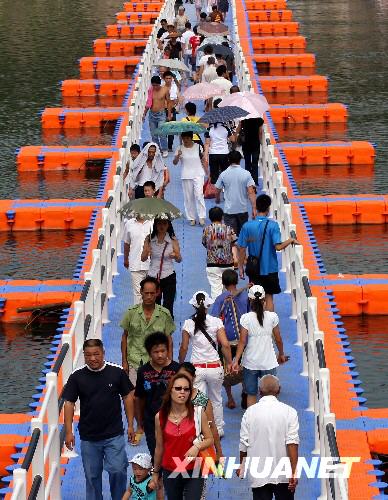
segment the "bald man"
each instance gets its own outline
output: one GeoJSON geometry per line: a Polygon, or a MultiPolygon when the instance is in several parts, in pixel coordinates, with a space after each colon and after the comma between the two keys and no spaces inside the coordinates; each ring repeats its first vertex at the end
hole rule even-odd
{"type": "MultiPolygon", "coordinates": [[[[280,387],[279,379],[272,375],[266,375],[260,379],[260,392],[261,398],[259,402],[249,407],[242,418],[240,433],[240,464],[247,457],[261,457],[259,463],[254,466],[259,472],[265,469],[264,461],[274,459],[266,477],[257,477],[249,471],[249,461],[247,465],[248,469],[247,475],[252,489],[253,500],[272,500],[273,496],[278,500],[293,500],[297,481],[295,475],[298,458],[298,451],[299,439],[298,432],[299,426],[297,413],[295,409],[279,401],[280,387]],[[289,478],[284,475],[271,477],[273,471],[283,457],[288,457],[291,473],[289,478]]],[[[242,465],[237,472],[241,478],[244,474],[242,465]]],[[[285,467],[281,467],[283,471],[285,467]]]]}

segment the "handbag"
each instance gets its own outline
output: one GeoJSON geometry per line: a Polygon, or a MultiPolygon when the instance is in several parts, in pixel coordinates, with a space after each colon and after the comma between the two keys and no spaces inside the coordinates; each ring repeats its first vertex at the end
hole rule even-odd
{"type": "Polygon", "coordinates": [[[261,243],[259,254],[258,256],[248,256],[246,267],[246,273],[250,280],[254,282],[257,281],[260,276],[260,265],[263,249],[266,233],[267,227],[270,220],[267,220],[264,228],[261,243]]]}
{"type": "MultiPolygon", "coordinates": [[[[206,477],[211,474],[217,473],[216,464],[216,452],[213,444],[207,448],[203,450],[199,450],[197,457],[202,459],[201,464],[201,472],[206,477]]],[[[194,445],[204,440],[201,430],[201,422],[203,407],[201,406],[194,406],[194,418],[196,433],[196,438],[193,443],[194,445]]]]}
{"type": "Polygon", "coordinates": [[[216,195],[217,193],[215,185],[211,184],[210,179],[207,179],[204,183],[203,189],[204,197],[205,199],[209,199],[216,198],[216,195]]]}

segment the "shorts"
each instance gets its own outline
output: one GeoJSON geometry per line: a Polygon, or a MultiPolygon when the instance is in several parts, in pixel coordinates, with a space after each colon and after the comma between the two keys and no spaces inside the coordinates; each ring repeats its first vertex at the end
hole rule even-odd
{"type": "Polygon", "coordinates": [[[258,393],[259,379],[266,375],[276,375],[277,371],[275,368],[268,370],[251,370],[243,367],[243,384],[244,392],[249,395],[256,396],[258,393]]]}
{"type": "Polygon", "coordinates": [[[267,275],[263,275],[252,277],[252,278],[248,275],[249,280],[256,285],[261,285],[264,289],[266,294],[274,295],[282,292],[280,287],[278,273],[270,273],[267,275]]]}

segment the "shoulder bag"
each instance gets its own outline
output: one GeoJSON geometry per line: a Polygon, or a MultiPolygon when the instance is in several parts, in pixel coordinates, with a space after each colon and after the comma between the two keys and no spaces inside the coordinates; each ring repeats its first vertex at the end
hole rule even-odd
{"type": "MultiPolygon", "coordinates": [[[[201,466],[201,472],[204,473],[204,478],[211,474],[214,474],[215,470],[217,473],[216,466],[216,453],[213,444],[207,448],[199,451],[197,457],[202,459],[201,466]]],[[[194,406],[194,418],[196,433],[196,438],[193,443],[195,445],[199,444],[203,439],[201,420],[202,416],[203,406],[194,406]]]]}
{"type": "Polygon", "coordinates": [[[261,243],[259,254],[258,256],[248,256],[246,267],[246,273],[249,279],[254,282],[257,281],[260,276],[260,265],[263,249],[266,233],[267,227],[270,220],[267,220],[264,227],[261,243]]]}
{"type": "Polygon", "coordinates": [[[159,284],[161,280],[161,276],[163,265],[165,253],[168,245],[168,242],[165,242],[165,244],[164,248],[162,252],[160,263],[159,271],[156,278],[158,282],[159,284]]]}

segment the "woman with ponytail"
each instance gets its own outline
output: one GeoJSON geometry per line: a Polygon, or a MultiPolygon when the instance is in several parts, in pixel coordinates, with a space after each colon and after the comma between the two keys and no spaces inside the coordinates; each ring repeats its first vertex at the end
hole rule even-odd
{"type": "Polygon", "coordinates": [[[185,360],[190,341],[192,345],[191,363],[196,367],[196,375],[194,385],[198,390],[206,394],[209,398],[213,405],[215,425],[221,438],[224,435],[223,426],[224,428],[222,398],[222,389],[224,376],[224,372],[218,351],[218,344],[221,345],[222,353],[226,360],[228,370],[230,370],[232,365],[231,352],[230,346],[225,333],[224,326],[220,318],[213,317],[207,313],[209,306],[214,302],[206,292],[202,291],[198,291],[194,295],[189,303],[194,306],[195,312],[193,316],[185,321],[182,332],[182,340],[179,353],[179,362],[181,363],[185,360]]]}
{"type": "Polygon", "coordinates": [[[258,285],[254,285],[249,290],[248,295],[251,305],[252,311],[241,316],[240,321],[240,336],[235,359],[233,363],[233,370],[237,371],[240,359],[242,355],[241,365],[243,366],[243,380],[244,390],[247,394],[247,406],[249,407],[257,402],[258,389],[259,379],[267,374],[276,375],[276,368],[287,360],[283,350],[283,343],[279,328],[279,319],[276,313],[265,310],[265,292],[262,286],[258,285]],[[272,339],[274,339],[278,350],[278,355],[276,356],[272,339]]]}

